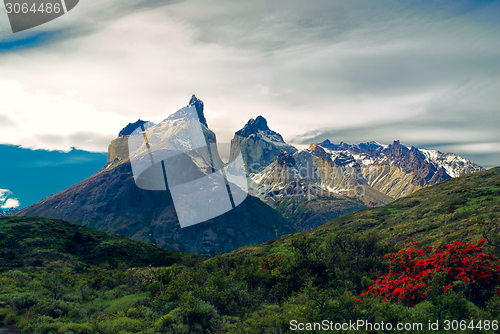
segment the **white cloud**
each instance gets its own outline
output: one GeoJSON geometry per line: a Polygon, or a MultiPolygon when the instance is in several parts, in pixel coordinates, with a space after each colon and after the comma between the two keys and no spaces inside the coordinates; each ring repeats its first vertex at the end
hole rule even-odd
{"type": "Polygon", "coordinates": [[[90,151],[104,151],[109,141],[116,137],[119,130],[134,118],[121,116],[115,113],[96,110],[93,106],[80,102],[71,92],[67,92],[63,95],[53,95],[46,91],[31,91],[20,83],[15,81],[0,81],[1,100],[0,105],[0,116],[8,117],[13,126],[3,128],[0,134],[0,143],[20,145],[24,147],[49,149],[54,150],[66,150],[73,146],[77,146],[90,151]],[[77,134],[85,132],[90,134],[83,140],[77,134]],[[107,138],[104,143],[102,137],[107,138]]]}
{"type": "Polygon", "coordinates": [[[0,209],[16,208],[20,206],[20,203],[18,199],[8,198],[12,193],[10,190],[4,189],[0,189],[0,209]]]}
{"type": "Polygon", "coordinates": [[[0,189],[0,203],[2,203],[6,200],[7,196],[11,194],[11,191],[6,189],[0,189]]]}
{"type": "Polygon", "coordinates": [[[3,209],[16,208],[20,206],[20,204],[19,200],[15,199],[10,199],[10,198],[6,200],[0,207],[1,208],[3,209]]]}

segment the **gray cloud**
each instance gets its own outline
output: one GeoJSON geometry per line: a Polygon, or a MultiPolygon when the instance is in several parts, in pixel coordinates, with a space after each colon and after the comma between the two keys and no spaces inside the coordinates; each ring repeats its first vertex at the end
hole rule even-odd
{"type": "MultiPolygon", "coordinates": [[[[290,141],[300,143],[317,142],[327,138],[336,141],[357,142],[373,140],[384,142],[400,139],[408,145],[458,148],[458,144],[500,142],[497,126],[499,122],[500,60],[500,4],[496,2],[443,1],[425,4],[414,1],[319,1],[277,0],[236,1],[228,0],[144,1],[106,1],[87,0],[63,17],[32,32],[56,32],[50,41],[21,50],[0,53],[0,66],[5,80],[16,80],[28,86],[27,91],[46,90],[55,95],[67,89],[76,92],[75,100],[92,106],[96,111],[109,111],[132,119],[157,117],[173,112],[185,104],[193,92],[205,101],[207,122],[216,131],[221,142],[228,142],[234,133],[250,118],[261,114],[267,118],[271,127],[290,141]]],[[[57,143],[105,152],[112,135],[90,133],[88,128],[72,126],[72,133],[36,134],[38,147],[52,147],[57,143]]],[[[481,152],[479,163],[487,165],[496,160],[491,150],[489,159],[481,152]]],[[[0,21],[0,41],[13,38],[0,21]]],[[[47,117],[61,123],[61,118],[47,110],[47,117]]],[[[113,134],[125,125],[109,123],[113,134]]]]}
{"type": "Polygon", "coordinates": [[[35,137],[42,142],[51,145],[58,144],[58,143],[66,141],[64,136],[56,135],[36,135],[35,137]]]}
{"type": "Polygon", "coordinates": [[[500,138],[493,132],[496,124],[485,125],[482,129],[479,125],[467,130],[467,123],[456,123],[443,121],[438,123],[414,120],[414,122],[400,122],[377,124],[367,124],[363,126],[326,130],[318,130],[293,138],[290,142],[301,145],[307,145],[311,143],[318,143],[328,139],[335,143],[345,142],[352,144],[371,141],[377,141],[384,144],[389,144],[396,140],[400,140],[404,145],[437,150],[443,152],[452,152],[475,162],[487,168],[496,166],[500,166],[500,138]]]}
{"type": "Polygon", "coordinates": [[[36,140],[38,140],[50,146],[57,144],[64,143],[69,147],[79,147],[84,146],[87,151],[96,152],[103,151],[99,148],[103,147],[107,147],[111,141],[116,137],[113,136],[100,134],[100,133],[89,131],[80,131],[82,132],[77,132],[67,135],[60,135],[56,134],[46,135],[35,135],[36,140]]]}
{"type": "MultiPolygon", "coordinates": [[[[45,40],[46,44],[51,44],[63,41],[67,39],[93,34],[115,20],[134,12],[148,10],[180,2],[181,0],[111,0],[106,2],[89,0],[85,2],[80,2],[71,12],[60,18],[49,23],[36,28],[17,33],[13,35],[8,20],[0,20],[0,51],[2,43],[14,43],[17,41],[22,41],[38,34],[55,35],[54,38],[48,38],[45,40]]],[[[39,43],[34,43],[32,47],[39,47],[39,43]]]]}
{"type": "Polygon", "coordinates": [[[79,132],[72,134],[68,137],[70,145],[74,146],[78,145],[82,143],[86,143],[87,145],[91,145],[97,148],[98,147],[106,146],[116,137],[107,135],[103,135],[99,133],[88,131],[84,132],[79,132]]]}
{"type": "Polygon", "coordinates": [[[7,127],[11,128],[15,128],[17,127],[17,123],[8,116],[4,115],[0,115],[0,128],[7,128],[7,127]]]}

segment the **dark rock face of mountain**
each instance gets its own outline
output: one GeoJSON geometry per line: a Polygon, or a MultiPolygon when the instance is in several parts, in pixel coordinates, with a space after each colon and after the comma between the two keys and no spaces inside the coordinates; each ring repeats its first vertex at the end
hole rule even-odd
{"type": "Polygon", "coordinates": [[[321,159],[326,162],[326,161],[330,161],[331,156],[328,154],[326,152],[323,148],[317,145],[313,144],[312,143],[309,147],[309,151],[315,155],[313,156],[315,156],[321,159]]]}
{"type": "Polygon", "coordinates": [[[276,162],[277,161],[278,166],[284,166],[289,167],[295,165],[295,160],[293,157],[293,155],[287,152],[280,152],[278,155],[276,162]]]}
{"type": "MultiPolygon", "coordinates": [[[[341,215],[362,209],[367,207],[361,201],[341,195],[328,189],[323,183],[320,176],[321,168],[317,168],[323,163],[333,165],[333,160],[325,161],[320,157],[304,152],[298,152],[294,154],[287,152],[280,152],[273,163],[260,173],[253,176],[255,183],[251,189],[251,193],[257,196],[279,212],[292,223],[296,231],[309,231],[341,215]]],[[[323,153],[322,157],[326,159],[327,153],[319,146],[317,152],[323,153]]]]}
{"type": "Polygon", "coordinates": [[[337,145],[331,142],[331,141],[327,139],[319,144],[316,144],[320,146],[334,151],[347,150],[353,153],[370,153],[376,155],[385,147],[375,142],[371,142],[356,144],[351,145],[343,142],[337,145]]]}
{"type": "Polygon", "coordinates": [[[399,167],[406,172],[413,172],[414,176],[412,183],[422,187],[429,184],[429,182],[437,171],[437,168],[425,160],[425,156],[417,148],[413,147],[409,149],[405,146],[401,145],[399,141],[395,141],[393,144],[388,146],[384,153],[393,163],[395,165],[399,167]]]}
{"type": "Polygon", "coordinates": [[[450,179],[453,178],[449,175],[448,175],[443,167],[440,167],[429,181],[428,183],[429,185],[433,185],[450,179]]]}
{"type": "MultiPolygon", "coordinates": [[[[281,235],[294,232],[293,226],[277,212],[255,197],[249,196],[235,208],[217,217],[195,225],[181,228],[169,189],[161,191],[156,191],[140,189],[136,184],[137,180],[148,180],[147,173],[153,173],[154,168],[146,169],[135,181],[130,159],[137,154],[140,162],[141,151],[129,152],[128,141],[135,138],[129,134],[115,139],[109,146],[108,164],[95,175],[61,192],[16,213],[20,216],[39,216],[62,219],[108,232],[116,233],[142,241],[151,242],[167,249],[214,255],[217,252],[228,252],[244,245],[262,243],[281,235]]],[[[186,147],[193,128],[197,126],[197,120],[192,110],[183,108],[159,124],[147,129],[146,136],[167,145],[173,150],[181,150],[186,147]]],[[[182,166],[195,166],[198,173],[197,178],[201,178],[213,172],[214,167],[222,167],[216,148],[208,151],[207,157],[187,149],[189,154],[181,155],[186,159],[192,159],[191,163],[182,166]]],[[[201,129],[208,145],[214,144],[216,139],[215,134],[206,127],[202,101],[193,96],[188,107],[195,105],[197,115],[202,124],[201,129]]],[[[219,199],[218,192],[223,191],[227,197],[227,186],[219,187],[214,185],[209,196],[219,199]]],[[[195,193],[190,196],[191,202],[206,201],[195,193]]],[[[188,172],[185,167],[179,174],[180,179],[188,172]]],[[[131,133],[132,124],[124,133],[131,133]]],[[[169,178],[169,184],[172,188],[174,180],[169,178]]],[[[203,192],[202,196],[206,197],[208,192],[203,192]]],[[[152,153],[156,149],[151,147],[152,153]]]]}
{"type": "Polygon", "coordinates": [[[250,119],[244,127],[240,130],[235,133],[235,135],[243,137],[249,137],[253,135],[259,135],[257,134],[262,133],[267,137],[271,138],[278,142],[285,143],[285,142],[280,134],[271,130],[267,125],[267,121],[263,116],[259,116],[255,119],[250,119]]]}
{"type": "Polygon", "coordinates": [[[384,194],[397,198],[408,195],[421,188],[441,182],[451,178],[484,170],[484,168],[473,163],[452,153],[444,154],[438,151],[419,149],[415,147],[408,148],[397,141],[387,146],[374,142],[351,145],[342,142],[338,145],[327,140],[317,145],[311,145],[310,149],[317,155],[327,160],[326,154],[321,154],[317,147],[322,147],[330,151],[334,160],[339,165],[352,163],[354,160],[359,162],[360,170],[367,184],[384,194]]]}
{"type": "Polygon", "coordinates": [[[188,106],[190,106],[194,105],[197,111],[200,123],[204,125],[208,128],[208,125],[206,119],[204,115],[204,105],[203,101],[199,99],[193,94],[189,102],[188,106]]]}
{"type": "Polygon", "coordinates": [[[152,125],[152,123],[147,121],[144,121],[139,119],[139,120],[134,123],[129,123],[126,127],[121,130],[118,136],[120,137],[127,136],[131,135],[137,128],[142,127],[146,129],[147,128],[152,125]]]}
{"type": "MultiPolygon", "coordinates": [[[[335,164],[331,159],[331,155],[319,146],[312,152],[300,152],[294,147],[285,143],[281,135],[270,129],[266,121],[261,115],[254,119],[249,120],[243,128],[236,132],[231,144],[231,156],[235,156],[240,150],[248,168],[248,172],[252,178],[250,193],[256,196],[277,210],[292,223],[296,231],[307,231],[317,227],[341,215],[365,208],[365,204],[357,199],[349,198],[329,190],[323,183],[319,176],[320,170],[328,168],[335,164]],[[328,167],[323,166],[315,160],[320,158],[328,167]]],[[[353,158],[339,156],[335,162],[339,164],[347,163],[353,158]]],[[[391,199],[381,194],[386,203],[391,199]]]]}
{"type": "Polygon", "coordinates": [[[281,206],[278,206],[279,212],[291,222],[297,232],[310,231],[340,216],[367,208],[367,206],[358,201],[346,199],[340,199],[333,197],[320,197],[310,201],[308,200],[295,199],[291,202],[285,203],[281,206]]]}

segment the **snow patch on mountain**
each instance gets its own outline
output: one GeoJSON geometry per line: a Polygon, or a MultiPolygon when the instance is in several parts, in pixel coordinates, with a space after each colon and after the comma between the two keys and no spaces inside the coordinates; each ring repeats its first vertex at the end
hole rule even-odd
{"type": "Polygon", "coordinates": [[[276,146],[281,146],[283,147],[288,146],[290,145],[286,144],[280,135],[272,132],[259,130],[256,134],[259,138],[267,142],[275,145],[276,146]]]}
{"type": "Polygon", "coordinates": [[[438,168],[442,167],[451,177],[457,177],[474,172],[483,170],[483,168],[473,163],[468,159],[464,158],[452,153],[443,153],[439,151],[433,150],[419,149],[419,151],[423,153],[426,158],[426,161],[432,164],[438,168]]]}

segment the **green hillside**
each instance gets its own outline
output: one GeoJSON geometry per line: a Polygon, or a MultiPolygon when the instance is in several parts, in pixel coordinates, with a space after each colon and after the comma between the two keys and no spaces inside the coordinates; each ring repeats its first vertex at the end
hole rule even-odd
{"type": "MultiPolygon", "coordinates": [[[[326,239],[329,235],[343,231],[362,233],[371,232],[375,233],[387,243],[402,246],[409,237],[423,245],[437,245],[457,240],[476,242],[484,236],[484,232],[490,229],[489,239],[500,246],[500,241],[497,236],[500,231],[500,166],[486,171],[467,175],[449,180],[420,190],[408,196],[399,199],[385,206],[365,209],[341,216],[305,234],[321,239],[326,239]]],[[[242,254],[255,255],[261,255],[281,251],[290,243],[292,235],[286,235],[261,245],[255,245],[242,247],[226,255],[231,256],[242,254]]],[[[497,252],[498,248],[488,247],[489,251],[497,252]]]]}
{"type": "Polygon", "coordinates": [[[281,237],[260,245],[246,246],[232,252],[207,259],[162,250],[154,246],[55,220],[35,218],[5,218],[0,221],[0,247],[2,266],[0,273],[0,322],[16,326],[24,333],[257,333],[341,333],[334,327],[363,320],[372,324],[389,323],[395,327],[375,330],[362,326],[355,333],[498,333],[500,316],[500,261],[492,253],[499,253],[500,249],[480,239],[485,232],[491,242],[496,243],[499,235],[500,168],[487,171],[451,180],[425,189],[381,208],[368,209],[338,218],[315,230],[281,237]],[[408,236],[420,241],[422,245],[404,243],[408,236]],[[438,324],[438,329],[428,330],[429,323],[438,324]],[[422,247],[428,245],[437,246],[446,243],[443,247],[422,247]],[[403,325],[403,330],[397,330],[396,325],[403,325]],[[461,243],[448,243],[458,239],[461,243]]]}
{"type": "Polygon", "coordinates": [[[146,266],[167,266],[179,261],[183,253],[165,250],[155,245],[136,241],[119,235],[107,233],[66,222],[61,220],[36,217],[1,217],[0,222],[0,272],[19,267],[35,268],[40,267],[46,268],[57,267],[75,268],[79,270],[93,266],[107,266],[111,268],[119,266],[123,268],[146,266]]]}
{"type": "Polygon", "coordinates": [[[341,230],[347,230],[360,232],[374,231],[390,243],[403,243],[409,236],[425,245],[436,245],[458,240],[477,242],[489,224],[500,224],[500,166],[486,171],[467,175],[446,181],[430,187],[422,189],[406,197],[397,200],[383,207],[373,208],[360,211],[340,217],[322,226],[313,233],[318,236],[326,235],[332,231],[341,230]]]}

